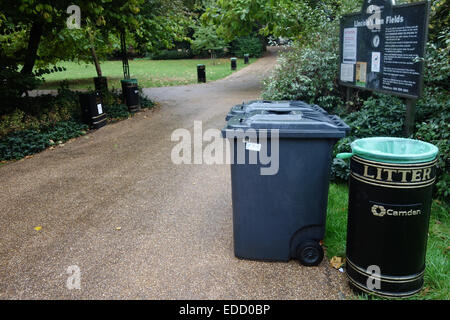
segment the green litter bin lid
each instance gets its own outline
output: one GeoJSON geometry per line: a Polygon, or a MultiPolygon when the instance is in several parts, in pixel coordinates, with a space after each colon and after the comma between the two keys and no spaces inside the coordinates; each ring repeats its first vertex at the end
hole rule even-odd
{"type": "Polygon", "coordinates": [[[125,79],[121,80],[121,82],[124,82],[137,83],[137,79],[125,79]]]}
{"type": "Polygon", "coordinates": [[[438,148],[432,144],[418,140],[402,138],[388,137],[373,137],[371,138],[367,138],[355,140],[351,145],[353,154],[365,159],[375,161],[391,163],[415,163],[428,162],[434,160],[438,153],[438,148]]]}

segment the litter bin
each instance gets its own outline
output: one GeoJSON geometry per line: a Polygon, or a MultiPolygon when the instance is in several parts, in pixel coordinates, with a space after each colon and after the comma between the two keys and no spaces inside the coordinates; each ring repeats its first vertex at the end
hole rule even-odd
{"type": "Polygon", "coordinates": [[[101,97],[100,93],[97,91],[93,93],[79,93],[79,101],[81,106],[83,122],[87,124],[94,129],[98,129],[102,127],[106,124],[106,113],[103,112],[103,106],[101,97]]]}
{"type": "Polygon", "coordinates": [[[233,106],[230,111],[227,115],[225,119],[227,121],[233,117],[237,115],[241,115],[255,111],[260,110],[265,110],[275,112],[281,112],[298,110],[303,111],[309,110],[316,111],[328,115],[328,114],[324,109],[317,105],[308,104],[302,101],[281,101],[259,100],[253,100],[248,102],[244,102],[241,104],[233,106]]]}
{"type": "Polygon", "coordinates": [[[230,59],[231,63],[231,70],[236,70],[237,66],[237,58],[234,57],[230,59]]]}
{"type": "Polygon", "coordinates": [[[125,103],[127,106],[130,112],[136,112],[140,110],[139,92],[137,79],[125,79],[121,81],[123,98],[125,103]]]}
{"type": "Polygon", "coordinates": [[[417,140],[388,137],[378,137],[355,140],[351,145],[353,153],[337,155],[341,158],[351,157],[350,168],[346,260],[347,275],[350,283],[354,289],[387,297],[407,297],[419,292],[423,285],[428,228],[433,186],[435,179],[438,148],[431,144],[417,140]]]}
{"type": "Polygon", "coordinates": [[[342,122],[339,118],[332,118],[320,112],[308,116],[303,111],[287,111],[283,113],[250,113],[231,118],[222,132],[223,136],[229,140],[231,148],[231,173],[233,216],[234,253],[237,258],[276,261],[287,261],[292,258],[296,258],[304,265],[311,266],[319,264],[323,258],[323,251],[320,242],[324,235],[332,148],[339,139],[345,136],[345,131],[341,130],[342,122]],[[279,167],[270,174],[263,174],[262,168],[279,167]],[[275,133],[271,129],[278,129],[278,151],[276,147],[275,133]],[[264,159],[270,152],[270,163],[264,159]],[[269,130],[267,139],[263,134],[265,130],[269,130]]]}
{"type": "Polygon", "coordinates": [[[203,64],[198,64],[197,67],[198,83],[206,83],[206,78],[205,65],[203,64]]]}
{"type": "Polygon", "coordinates": [[[249,54],[244,54],[244,64],[248,64],[249,62],[249,54]]]}

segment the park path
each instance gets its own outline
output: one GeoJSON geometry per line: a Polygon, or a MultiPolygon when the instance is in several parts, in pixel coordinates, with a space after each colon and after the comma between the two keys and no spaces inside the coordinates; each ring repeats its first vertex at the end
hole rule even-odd
{"type": "Polygon", "coordinates": [[[331,268],[326,260],[318,267],[306,268],[293,261],[285,263],[245,261],[234,258],[232,240],[232,212],[229,165],[173,165],[170,159],[171,150],[175,143],[170,140],[172,131],[180,127],[192,130],[194,120],[203,120],[203,128],[223,128],[224,117],[232,105],[260,96],[260,81],[272,68],[276,61],[276,52],[272,48],[264,58],[222,80],[205,84],[174,87],[145,89],[144,93],[161,104],[156,110],[139,113],[131,119],[113,124],[67,143],[63,146],[37,154],[33,157],[0,167],[0,299],[340,299],[348,290],[342,274],[331,268]],[[81,276],[80,289],[69,290],[66,286],[69,266],[78,266],[81,276]]]}

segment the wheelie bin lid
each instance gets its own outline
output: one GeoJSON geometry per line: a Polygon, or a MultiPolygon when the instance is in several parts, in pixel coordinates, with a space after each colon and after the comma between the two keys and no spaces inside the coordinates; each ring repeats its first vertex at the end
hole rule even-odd
{"type": "Polygon", "coordinates": [[[245,131],[249,129],[253,129],[258,132],[260,130],[265,129],[269,130],[274,129],[279,129],[279,137],[288,138],[334,138],[339,139],[345,136],[347,125],[337,116],[326,115],[318,111],[308,111],[294,110],[292,111],[279,112],[267,111],[254,111],[247,114],[238,115],[232,118],[228,121],[226,126],[222,131],[223,137],[239,137],[239,135],[245,136],[245,131]]]}
{"type": "Polygon", "coordinates": [[[318,111],[324,114],[328,114],[324,109],[317,105],[311,105],[306,103],[302,101],[278,101],[256,100],[251,101],[247,102],[233,106],[230,111],[227,115],[225,119],[227,121],[236,115],[248,113],[259,110],[276,111],[281,111],[279,112],[287,111],[302,110],[306,111],[307,110],[318,111]]]}
{"type": "Polygon", "coordinates": [[[370,138],[358,139],[351,143],[352,153],[348,155],[356,155],[368,160],[391,163],[417,163],[434,161],[439,151],[437,147],[432,144],[423,141],[411,139],[394,137],[372,137],[370,138]]]}

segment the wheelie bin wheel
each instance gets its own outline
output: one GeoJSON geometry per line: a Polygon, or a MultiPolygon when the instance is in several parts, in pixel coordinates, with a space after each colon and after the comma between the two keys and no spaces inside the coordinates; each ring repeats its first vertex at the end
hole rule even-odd
{"type": "Polygon", "coordinates": [[[322,260],[323,260],[324,254],[322,246],[316,241],[312,240],[307,240],[300,244],[297,248],[297,258],[302,265],[307,266],[315,266],[319,265],[322,260]]]}

